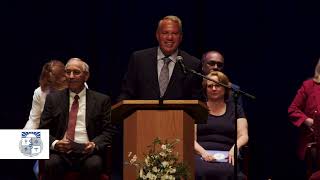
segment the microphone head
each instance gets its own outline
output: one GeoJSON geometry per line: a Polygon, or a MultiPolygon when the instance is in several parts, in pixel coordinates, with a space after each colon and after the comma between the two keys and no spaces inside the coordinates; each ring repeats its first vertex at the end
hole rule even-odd
{"type": "Polygon", "coordinates": [[[176,59],[178,61],[182,61],[183,59],[183,57],[181,56],[177,56],[176,59]]]}
{"type": "Polygon", "coordinates": [[[183,57],[181,56],[177,56],[176,60],[179,64],[184,74],[188,73],[187,72],[185,66],[183,62],[183,57]]]}

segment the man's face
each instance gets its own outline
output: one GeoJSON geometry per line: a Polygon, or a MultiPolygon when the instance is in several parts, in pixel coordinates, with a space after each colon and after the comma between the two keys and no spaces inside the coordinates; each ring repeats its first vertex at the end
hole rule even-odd
{"type": "Polygon", "coordinates": [[[80,61],[71,61],[67,67],[66,68],[66,75],[68,83],[68,86],[71,91],[75,93],[79,93],[85,87],[84,84],[88,79],[89,75],[89,73],[84,71],[82,64],[80,61]]]}
{"type": "Polygon", "coordinates": [[[180,44],[182,40],[182,33],[179,28],[179,24],[170,20],[163,20],[158,29],[156,33],[156,37],[158,41],[161,50],[166,56],[172,54],[176,51],[180,44]]]}
{"type": "Polygon", "coordinates": [[[213,53],[208,53],[205,58],[202,67],[203,72],[206,76],[208,74],[212,71],[223,71],[224,61],[224,60],[221,54],[220,53],[212,52],[213,53]]]}

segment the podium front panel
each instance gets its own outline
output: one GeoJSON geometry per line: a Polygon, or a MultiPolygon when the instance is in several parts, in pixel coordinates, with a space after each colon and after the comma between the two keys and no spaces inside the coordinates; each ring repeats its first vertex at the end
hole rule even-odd
{"type": "MultiPolygon", "coordinates": [[[[179,153],[179,159],[187,163],[191,170],[192,179],[194,179],[194,121],[187,113],[182,110],[138,110],[132,114],[124,120],[124,149],[123,156],[125,161],[129,161],[128,156],[129,151],[138,156],[138,160],[141,161],[144,159],[144,154],[148,153],[148,149],[149,150],[147,146],[152,144],[153,140],[158,137],[162,140],[172,141],[178,139],[181,141],[175,145],[174,151],[179,153]]],[[[124,165],[124,172],[123,176],[125,180],[132,180],[136,179],[136,168],[132,166],[124,165]]]]}

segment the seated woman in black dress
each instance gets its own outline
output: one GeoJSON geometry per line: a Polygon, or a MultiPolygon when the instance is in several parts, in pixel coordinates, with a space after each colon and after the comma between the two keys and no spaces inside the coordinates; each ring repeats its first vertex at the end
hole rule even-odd
{"type": "MultiPolygon", "coordinates": [[[[248,125],[242,107],[238,105],[237,108],[238,115],[237,122],[237,132],[235,132],[235,114],[234,110],[235,110],[233,102],[226,101],[229,97],[231,91],[211,81],[205,80],[203,82],[203,86],[207,96],[207,104],[209,112],[207,124],[203,124],[195,125],[195,164],[196,168],[195,170],[197,178],[204,177],[208,180],[210,179],[219,180],[226,180],[233,179],[234,171],[234,141],[235,133],[237,133],[237,148],[240,148],[248,142],[248,125]],[[217,162],[220,154],[220,158],[222,153],[209,153],[210,150],[226,151],[226,162],[217,162]]],[[[206,76],[226,85],[230,84],[228,77],[220,72],[212,72],[206,76]]]]}

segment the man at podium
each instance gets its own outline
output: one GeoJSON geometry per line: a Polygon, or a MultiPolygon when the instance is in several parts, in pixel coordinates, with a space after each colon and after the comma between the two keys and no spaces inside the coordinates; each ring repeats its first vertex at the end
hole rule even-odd
{"type": "Polygon", "coordinates": [[[196,70],[197,72],[201,72],[201,65],[200,60],[179,49],[179,46],[183,37],[181,20],[176,16],[167,16],[159,21],[156,32],[156,36],[159,46],[134,52],[131,56],[128,67],[128,70],[123,79],[121,93],[118,100],[133,99],[173,99],[177,100],[186,99],[192,99],[203,100],[202,89],[201,85],[202,79],[190,73],[185,74],[177,61],[178,56],[184,63],[186,67],[196,70]]]}
{"type": "MultiPolygon", "coordinates": [[[[122,82],[122,86],[120,95],[117,100],[119,101],[124,100],[200,100],[204,101],[204,98],[202,88],[202,78],[196,76],[190,73],[184,73],[182,67],[178,64],[177,59],[182,59],[186,67],[193,69],[198,72],[201,72],[201,61],[178,48],[182,40],[183,35],[182,30],[182,24],[180,18],[176,16],[167,16],[159,21],[156,32],[156,36],[158,43],[157,47],[136,51],[131,55],[127,71],[122,82]]],[[[117,149],[122,149],[123,144],[116,144],[121,142],[122,137],[115,137],[114,146],[122,146],[117,149]]],[[[117,154],[123,151],[116,151],[114,155],[119,156],[122,160],[122,154],[117,154]]],[[[119,126],[119,135],[122,136],[122,125],[119,126]]],[[[120,172],[122,169],[122,163],[115,166],[120,166],[120,172]]]]}

